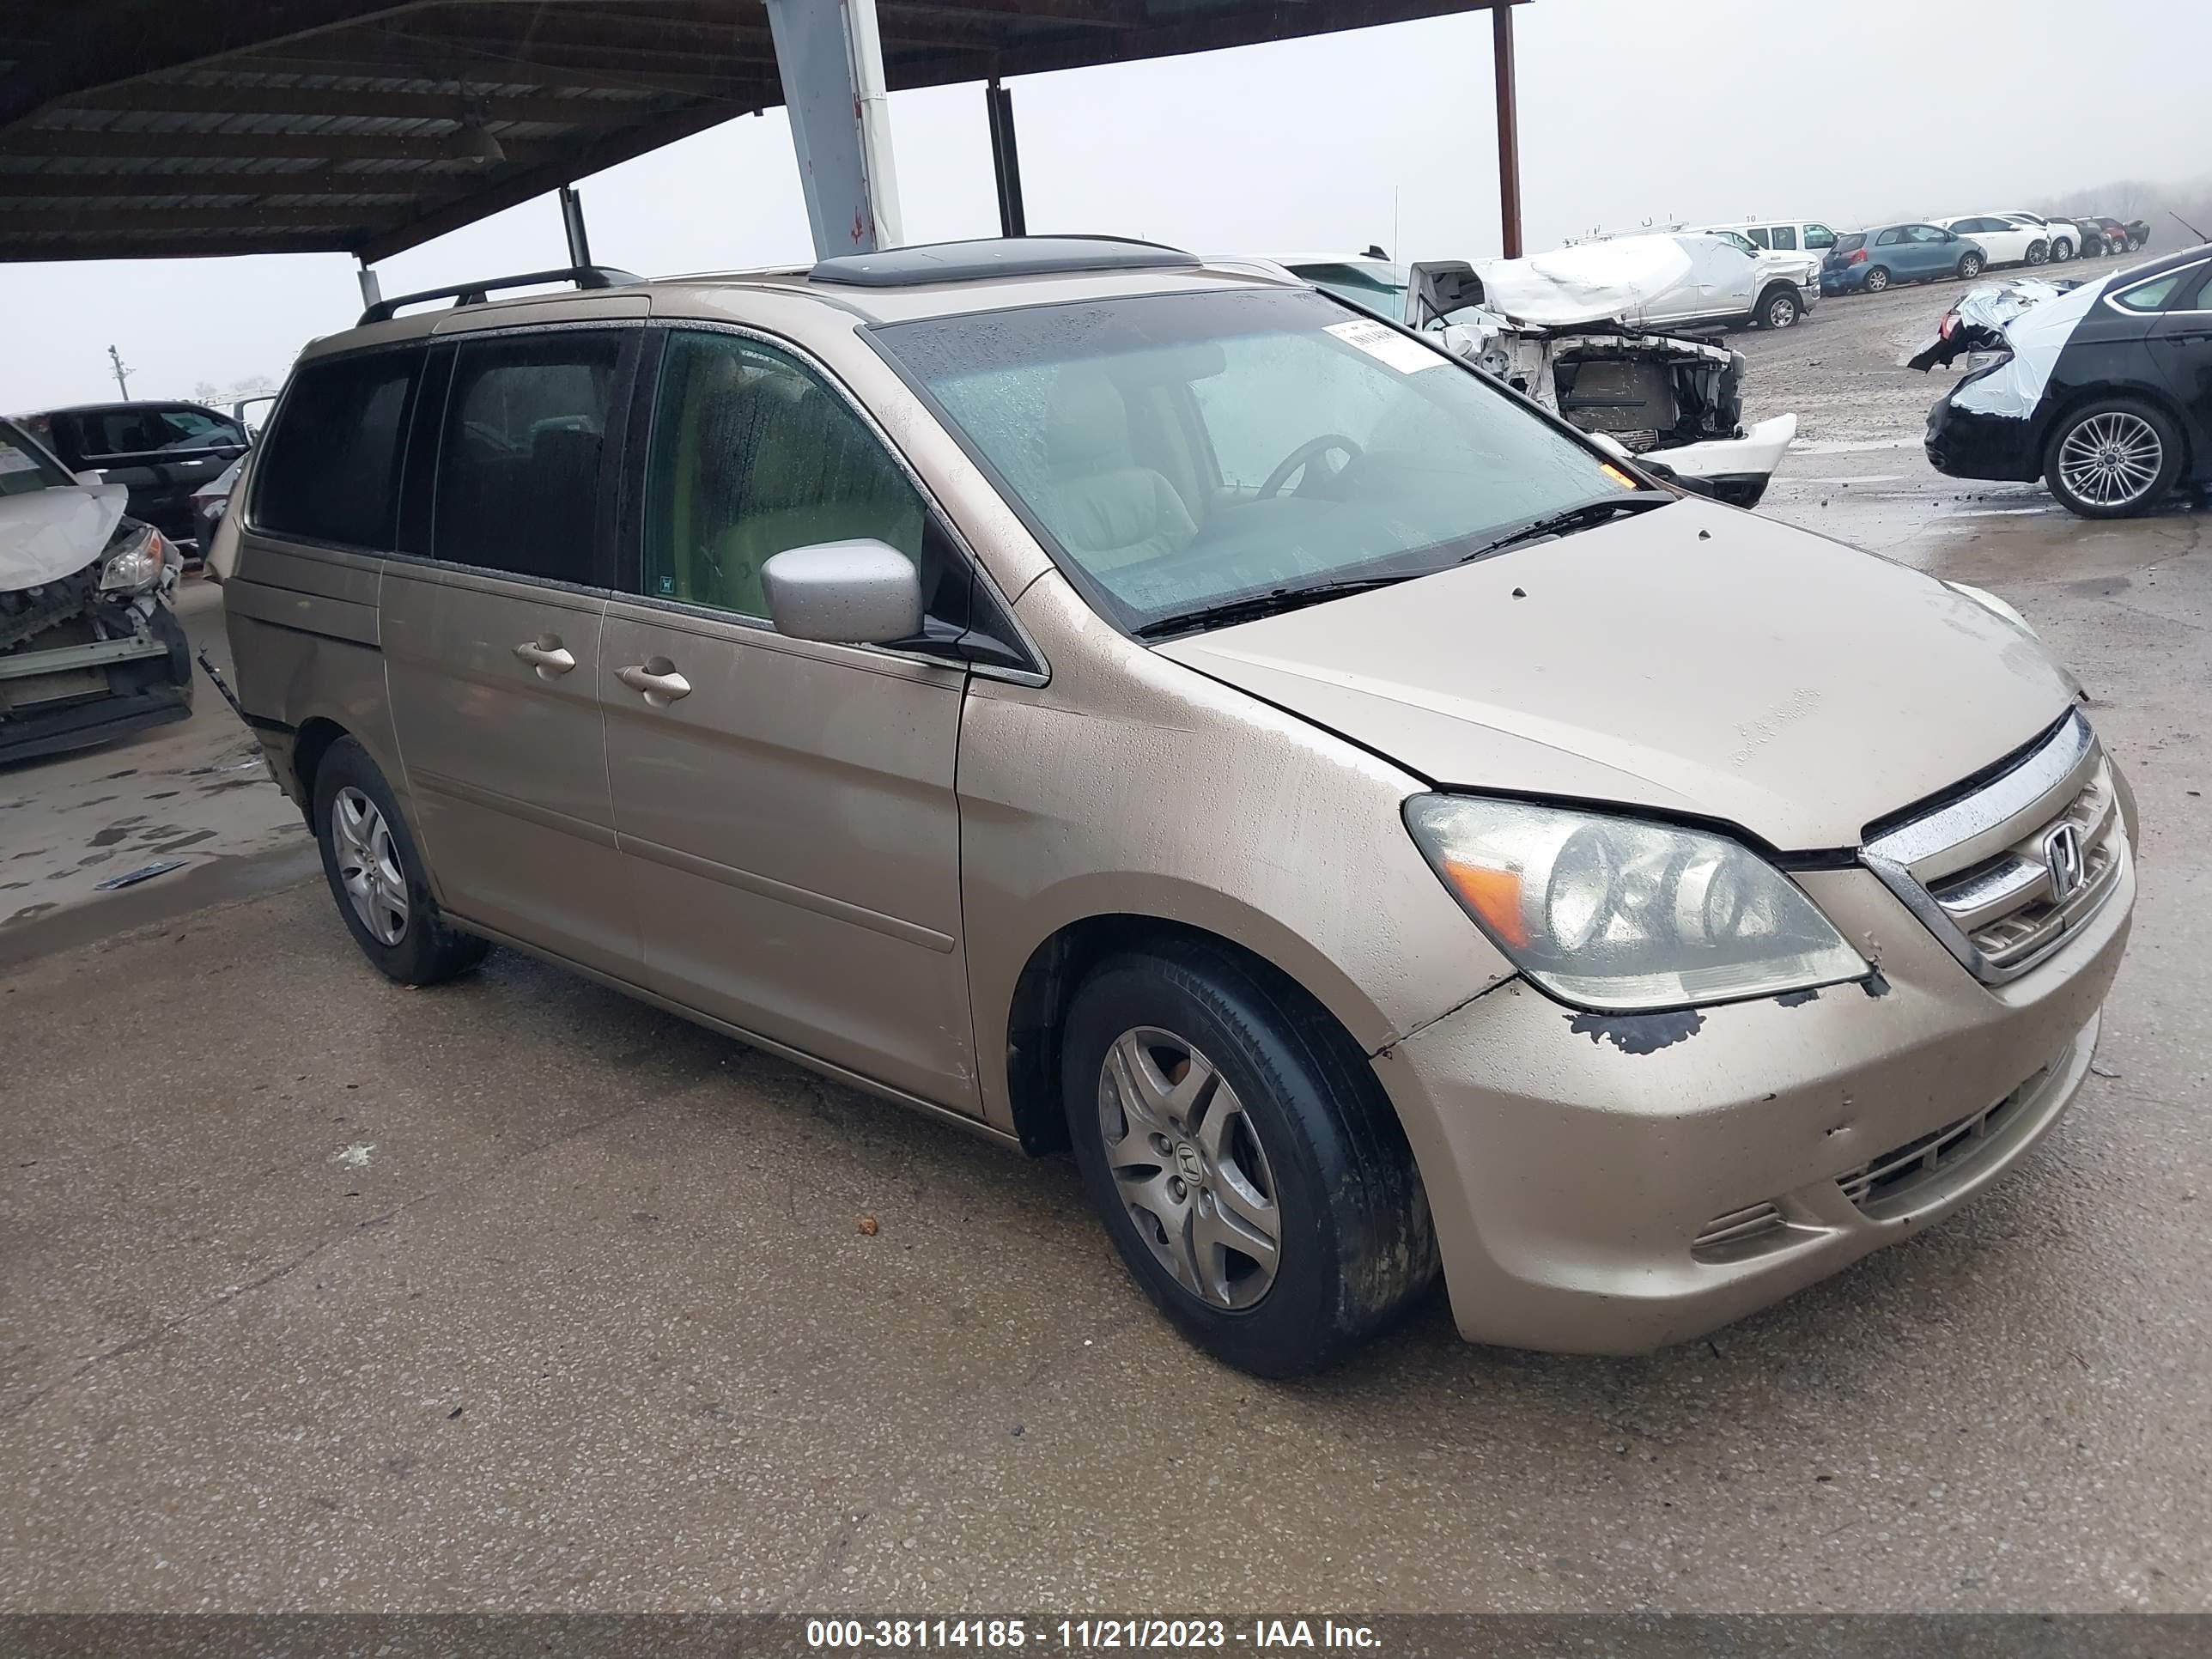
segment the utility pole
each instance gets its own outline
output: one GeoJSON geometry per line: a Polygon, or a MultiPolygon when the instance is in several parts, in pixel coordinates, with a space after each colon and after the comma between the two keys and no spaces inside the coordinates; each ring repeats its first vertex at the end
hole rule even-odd
{"type": "Polygon", "coordinates": [[[129,398],[127,375],[132,371],[123,363],[117,348],[112,344],[107,349],[114,376],[117,380],[121,397],[126,402],[129,398]]]}

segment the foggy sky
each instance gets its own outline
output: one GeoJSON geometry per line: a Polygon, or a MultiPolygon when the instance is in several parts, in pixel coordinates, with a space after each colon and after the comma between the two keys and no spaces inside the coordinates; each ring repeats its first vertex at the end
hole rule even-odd
{"type": "MultiPolygon", "coordinates": [[[[1778,215],[1854,226],[1871,219],[2044,206],[2069,192],[2122,178],[2180,181],[2212,173],[2212,5],[2174,0],[1537,0],[1516,10],[1526,232],[1532,250],[1591,228],[1778,215]]],[[[1480,258],[1499,251],[1489,18],[1479,13],[1219,53],[1013,79],[1030,228],[1140,235],[1208,252],[1275,253],[1385,246],[1401,258],[1480,258]]],[[[349,325],[359,305],[351,259],[325,256],[0,267],[0,410],[112,397],[105,349],[121,348],[137,397],[172,397],[258,374],[280,379],[306,339],[349,325]]],[[[806,260],[811,253],[787,123],[774,112],[735,122],[581,182],[595,258],[649,275],[806,260]]],[[[908,241],[993,234],[998,228],[981,92],[969,85],[893,94],[890,122],[908,241]]],[[[386,295],[566,262],[557,211],[550,196],[411,251],[379,267],[386,295]]]]}

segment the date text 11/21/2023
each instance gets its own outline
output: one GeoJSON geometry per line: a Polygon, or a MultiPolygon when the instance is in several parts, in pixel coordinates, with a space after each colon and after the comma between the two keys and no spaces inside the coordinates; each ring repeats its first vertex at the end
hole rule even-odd
{"type": "Polygon", "coordinates": [[[805,1630],[806,1645],[812,1650],[1020,1650],[1033,1646],[1052,1651],[1079,1653],[1137,1650],[1239,1650],[1261,1659],[1272,1655],[1328,1649],[1372,1651],[1380,1645],[1379,1635],[1368,1626],[1296,1618],[1232,1622],[1218,1619],[1090,1619],[1033,1622],[1024,1619],[809,1620],[805,1630]]]}

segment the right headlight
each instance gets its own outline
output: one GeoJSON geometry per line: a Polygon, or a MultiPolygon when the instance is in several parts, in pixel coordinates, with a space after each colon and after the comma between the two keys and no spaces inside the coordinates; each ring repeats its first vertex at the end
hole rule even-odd
{"type": "Polygon", "coordinates": [[[1632,818],[1479,797],[1423,795],[1407,801],[1405,817],[1417,843],[1471,917],[1523,975],[1564,1001],[1595,1011],[1637,1012],[1737,1000],[1832,984],[1866,975],[1869,967],[1789,878],[1741,844],[1719,835],[1632,818]]]}

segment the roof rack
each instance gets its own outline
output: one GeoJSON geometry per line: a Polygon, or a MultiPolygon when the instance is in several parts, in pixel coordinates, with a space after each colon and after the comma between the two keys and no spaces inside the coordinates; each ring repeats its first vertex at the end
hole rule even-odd
{"type": "Polygon", "coordinates": [[[558,283],[571,283],[580,290],[602,289],[635,283],[643,279],[632,273],[615,268],[592,265],[550,270],[489,279],[465,284],[417,292],[377,301],[362,313],[357,326],[390,320],[404,307],[435,300],[453,299],[458,307],[483,304],[493,291],[558,283]]]}
{"type": "Polygon", "coordinates": [[[866,288],[893,288],[1024,276],[1148,269],[1195,269],[1203,262],[1184,250],[1132,239],[1103,236],[1038,236],[981,239],[893,248],[869,253],[834,256],[817,262],[808,275],[811,282],[866,288]]]}

